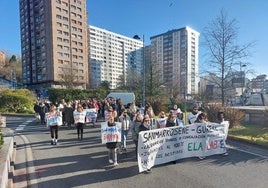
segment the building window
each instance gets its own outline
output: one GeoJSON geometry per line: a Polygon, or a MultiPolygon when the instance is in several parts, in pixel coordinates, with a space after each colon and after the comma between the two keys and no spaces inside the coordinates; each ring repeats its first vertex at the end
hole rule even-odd
{"type": "Polygon", "coordinates": [[[70,27],[66,24],[63,24],[63,28],[68,29],[70,27]]]}
{"type": "Polygon", "coordinates": [[[62,19],[62,16],[60,15],[56,15],[56,18],[60,20],[62,19]]]}

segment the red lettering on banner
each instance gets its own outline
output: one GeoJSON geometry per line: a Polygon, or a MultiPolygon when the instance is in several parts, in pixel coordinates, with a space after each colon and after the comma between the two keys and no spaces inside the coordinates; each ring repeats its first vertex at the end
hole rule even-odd
{"type": "Polygon", "coordinates": [[[119,138],[118,134],[106,134],[105,136],[104,134],[104,139],[111,140],[117,140],[119,138]]]}
{"type": "Polygon", "coordinates": [[[207,150],[216,149],[217,147],[217,141],[215,140],[213,141],[211,141],[206,144],[207,150]]]}

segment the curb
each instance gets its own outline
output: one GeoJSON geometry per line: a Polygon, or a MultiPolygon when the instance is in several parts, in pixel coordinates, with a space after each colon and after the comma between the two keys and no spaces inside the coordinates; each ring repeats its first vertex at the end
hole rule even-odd
{"type": "Polygon", "coordinates": [[[15,167],[14,168],[16,156],[16,142],[13,142],[13,152],[12,159],[11,161],[9,174],[8,185],[10,188],[14,187],[13,184],[15,182],[13,182],[15,167]]]}
{"type": "Polygon", "coordinates": [[[236,138],[238,137],[228,135],[227,139],[233,140],[238,142],[250,144],[255,146],[263,148],[268,149],[268,146],[259,144],[254,142],[251,142],[251,141],[240,138],[236,138]]]}
{"type": "Polygon", "coordinates": [[[13,187],[13,180],[12,173],[14,172],[13,164],[14,155],[13,150],[14,152],[13,143],[13,137],[9,137],[4,137],[4,143],[2,146],[1,151],[0,158],[1,163],[0,164],[0,187],[3,188],[9,187],[13,187]]]}

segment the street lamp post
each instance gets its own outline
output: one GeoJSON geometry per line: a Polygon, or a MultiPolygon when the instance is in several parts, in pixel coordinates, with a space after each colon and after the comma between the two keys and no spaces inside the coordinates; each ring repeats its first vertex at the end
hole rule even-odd
{"type": "Polygon", "coordinates": [[[245,78],[246,80],[245,75],[245,70],[243,76],[242,74],[242,67],[246,67],[246,64],[242,64],[240,61],[240,73],[242,80],[240,80],[244,82],[241,83],[241,95],[242,105],[244,105],[243,90],[243,89],[245,85],[245,78]]]}

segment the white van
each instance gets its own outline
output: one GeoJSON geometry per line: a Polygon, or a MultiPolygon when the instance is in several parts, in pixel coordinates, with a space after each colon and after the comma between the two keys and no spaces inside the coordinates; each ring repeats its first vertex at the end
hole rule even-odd
{"type": "Polygon", "coordinates": [[[110,98],[119,99],[123,102],[124,105],[127,105],[133,102],[134,100],[135,102],[135,94],[133,93],[124,93],[116,92],[112,92],[108,94],[106,98],[110,98]]]}

